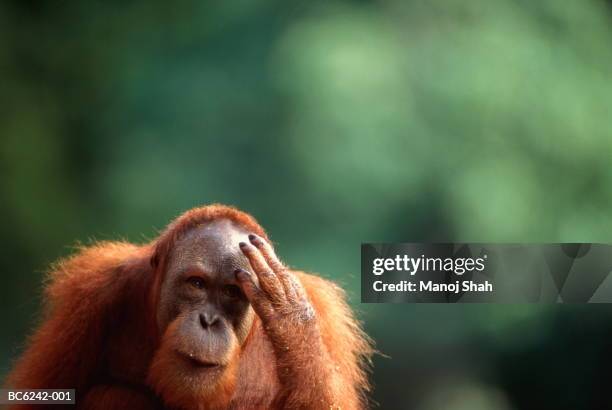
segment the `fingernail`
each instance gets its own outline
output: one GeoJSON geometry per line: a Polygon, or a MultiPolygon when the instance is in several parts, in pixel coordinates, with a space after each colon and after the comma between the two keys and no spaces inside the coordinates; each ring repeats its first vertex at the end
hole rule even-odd
{"type": "Polygon", "coordinates": [[[248,245],[244,242],[240,242],[239,245],[240,248],[243,248],[247,246],[248,245]]]}
{"type": "Polygon", "coordinates": [[[256,246],[260,246],[263,242],[261,238],[255,235],[249,235],[249,238],[252,244],[256,246]]]}
{"type": "Polygon", "coordinates": [[[249,275],[245,270],[241,269],[236,269],[234,272],[236,278],[241,279],[246,279],[249,275]]]}

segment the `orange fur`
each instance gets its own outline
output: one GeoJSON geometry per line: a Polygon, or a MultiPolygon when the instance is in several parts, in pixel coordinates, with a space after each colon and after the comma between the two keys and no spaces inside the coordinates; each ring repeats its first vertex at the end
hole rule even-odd
{"type": "MultiPolygon", "coordinates": [[[[151,409],[161,405],[153,384],[149,382],[152,373],[168,383],[181,383],[177,375],[165,371],[164,355],[156,355],[164,345],[164,335],[155,325],[154,315],[166,258],[176,241],[190,229],[217,218],[228,218],[267,239],[265,232],[252,217],[233,208],[218,204],[190,210],[178,218],[155,240],[142,246],[125,243],[104,242],[81,250],[75,255],[58,263],[50,273],[45,293],[45,310],[40,325],[29,340],[26,350],[16,363],[6,382],[8,388],[77,388],[77,408],[151,409]]],[[[280,405],[279,397],[285,397],[283,406],[318,409],[330,402],[341,409],[359,409],[366,405],[364,393],[368,390],[366,370],[373,349],[345,301],[343,291],[334,284],[317,276],[296,272],[315,309],[324,351],[315,358],[305,345],[300,353],[297,366],[313,370],[307,380],[294,380],[281,384],[277,375],[277,358],[260,322],[256,320],[244,345],[235,353],[233,378],[216,387],[213,395],[203,391],[202,403],[186,403],[180,391],[176,391],[176,406],[196,409],[228,407],[234,409],[267,409],[280,405]],[[322,389],[310,388],[325,379],[326,386],[322,389]],[[216,406],[210,402],[212,396],[218,398],[216,406]],[[315,397],[322,391],[326,397],[315,397]]],[[[38,407],[24,405],[13,408],[25,409],[38,407]]]]}

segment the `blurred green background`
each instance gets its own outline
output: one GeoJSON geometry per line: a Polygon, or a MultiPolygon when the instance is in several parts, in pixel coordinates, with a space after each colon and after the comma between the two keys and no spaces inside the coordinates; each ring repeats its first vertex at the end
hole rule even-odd
{"type": "Polygon", "coordinates": [[[0,235],[2,282],[0,297],[0,376],[6,374],[38,315],[42,277],[50,262],[69,254],[74,244],[109,238],[146,242],[183,210],[213,202],[231,203],[253,214],[268,231],[286,263],[337,280],[348,289],[352,303],[382,353],[374,359],[372,404],[384,409],[454,410],[515,409],[609,409],[608,380],[612,355],[612,308],[607,306],[447,305],[364,305],[359,303],[360,242],[393,241],[612,242],[612,123],[612,3],[600,1],[422,1],[171,1],[11,1],[0,2],[0,235]]]}

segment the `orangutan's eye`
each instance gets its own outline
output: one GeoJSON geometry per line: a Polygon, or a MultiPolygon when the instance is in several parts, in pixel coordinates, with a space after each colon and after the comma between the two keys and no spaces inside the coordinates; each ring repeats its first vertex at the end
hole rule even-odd
{"type": "Polygon", "coordinates": [[[242,293],[241,289],[237,286],[233,285],[228,285],[224,287],[222,291],[225,296],[229,298],[236,299],[240,298],[242,297],[242,293]]]}
{"type": "Polygon", "coordinates": [[[190,285],[198,289],[202,289],[205,287],[205,283],[203,279],[200,277],[194,276],[192,276],[188,278],[187,281],[190,285]]]}

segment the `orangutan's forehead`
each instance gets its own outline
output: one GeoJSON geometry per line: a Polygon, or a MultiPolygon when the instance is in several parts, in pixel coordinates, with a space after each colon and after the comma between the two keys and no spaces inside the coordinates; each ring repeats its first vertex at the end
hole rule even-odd
{"type": "Polygon", "coordinates": [[[210,222],[204,223],[188,231],[179,241],[195,241],[199,240],[210,241],[217,241],[221,240],[226,241],[236,237],[242,237],[250,233],[246,228],[229,219],[219,219],[210,222]]]}
{"type": "Polygon", "coordinates": [[[243,266],[246,260],[239,247],[239,242],[248,242],[249,231],[245,228],[228,219],[222,219],[201,225],[191,230],[176,242],[169,262],[178,270],[192,266],[197,266],[208,272],[218,272],[243,266]]]}

